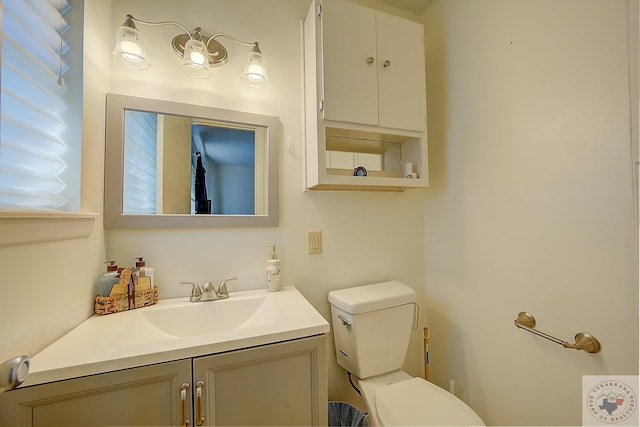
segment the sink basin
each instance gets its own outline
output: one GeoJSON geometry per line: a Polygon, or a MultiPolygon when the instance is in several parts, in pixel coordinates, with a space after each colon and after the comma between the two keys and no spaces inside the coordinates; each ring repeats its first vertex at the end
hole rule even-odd
{"type": "Polygon", "coordinates": [[[143,318],[156,328],[165,333],[177,337],[183,337],[203,335],[213,333],[272,324],[278,322],[278,313],[273,301],[261,294],[253,297],[241,298],[232,298],[221,300],[192,303],[185,305],[162,308],[139,312],[143,318]]]}

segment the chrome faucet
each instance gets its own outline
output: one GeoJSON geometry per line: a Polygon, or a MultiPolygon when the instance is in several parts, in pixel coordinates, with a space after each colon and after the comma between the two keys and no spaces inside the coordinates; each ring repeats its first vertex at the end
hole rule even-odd
{"type": "MultiPolygon", "coordinates": [[[[217,289],[214,288],[215,293],[217,297],[217,299],[224,299],[229,297],[229,292],[227,286],[227,282],[232,280],[236,280],[238,278],[234,276],[235,277],[228,278],[223,280],[219,285],[217,289]]],[[[213,287],[213,286],[209,281],[208,283],[213,287]]]]}
{"type": "Polygon", "coordinates": [[[233,278],[228,278],[222,281],[217,288],[210,281],[206,282],[201,288],[197,283],[188,281],[181,281],[180,284],[188,284],[192,285],[192,291],[190,297],[190,302],[198,302],[209,301],[228,298],[229,294],[227,286],[228,281],[237,279],[237,277],[231,277],[233,278]]]}

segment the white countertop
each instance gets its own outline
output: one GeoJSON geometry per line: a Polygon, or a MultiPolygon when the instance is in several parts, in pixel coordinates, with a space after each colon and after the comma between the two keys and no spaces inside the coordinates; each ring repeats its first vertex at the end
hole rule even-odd
{"type": "MultiPolygon", "coordinates": [[[[322,334],[329,332],[329,324],[313,307],[295,287],[286,287],[278,292],[268,292],[264,289],[236,292],[231,292],[229,299],[213,301],[190,303],[187,298],[165,299],[153,306],[102,316],[93,316],[36,355],[31,359],[30,372],[21,387],[175,360],[212,354],[322,334]],[[249,319],[240,326],[228,329],[218,328],[213,332],[196,335],[176,337],[149,325],[144,313],[157,316],[161,310],[177,308],[183,312],[190,307],[196,307],[200,310],[220,310],[223,315],[226,302],[238,303],[241,299],[264,298],[268,303],[268,322],[256,322],[249,319]]],[[[188,331],[190,326],[185,319],[183,326],[177,318],[176,323],[188,331]]]]}

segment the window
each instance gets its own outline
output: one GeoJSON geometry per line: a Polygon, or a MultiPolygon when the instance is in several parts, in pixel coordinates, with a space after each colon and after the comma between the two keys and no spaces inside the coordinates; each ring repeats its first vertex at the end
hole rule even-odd
{"type": "Polygon", "coordinates": [[[74,0],[2,0],[1,92],[0,101],[1,118],[0,129],[0,210],[34,210],[80,212],[82,62],[82,2],[74,0]]]}

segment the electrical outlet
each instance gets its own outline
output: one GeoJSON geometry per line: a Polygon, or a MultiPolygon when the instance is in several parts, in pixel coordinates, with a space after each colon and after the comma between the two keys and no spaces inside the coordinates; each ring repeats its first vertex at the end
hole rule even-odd
{"type": "Polygon", "coordinates": [[[318,254],[322,253],[322,236],[321,231],[308,231],[308,254],[318,254]]]}

